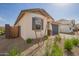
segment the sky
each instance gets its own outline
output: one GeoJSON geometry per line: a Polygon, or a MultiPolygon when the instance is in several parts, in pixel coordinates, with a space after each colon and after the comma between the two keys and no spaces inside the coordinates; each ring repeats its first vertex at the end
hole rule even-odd
{"type": "Polygon", "coordinates": [[[78,22],[79,24],[79,4],[77,3],[72,4],[70,3],[71,4],[63,3],[48,3],[50,4],[44,3],[24,3],[26,4],[22,3],[24,4],[20,3],[17,3],[13,4],[15,3],[3,4],[0,3],[0,26],[5,26],[5,24],[9,24],[13,26],[21,10],[29,9],[32,8],[30,9],[35,8],[41,8],[45,10],[56,20],[62,19],[75,20],[77,24],[78,22]]]}

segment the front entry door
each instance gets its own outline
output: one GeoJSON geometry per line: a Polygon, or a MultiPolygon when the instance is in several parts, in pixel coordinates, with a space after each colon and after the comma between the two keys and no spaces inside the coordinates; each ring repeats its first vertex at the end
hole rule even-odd
{"type": "Polygon", "coordinates": [[[54,35],[58,34],[58,25],[52,25],[52,35],[54,35]]]}

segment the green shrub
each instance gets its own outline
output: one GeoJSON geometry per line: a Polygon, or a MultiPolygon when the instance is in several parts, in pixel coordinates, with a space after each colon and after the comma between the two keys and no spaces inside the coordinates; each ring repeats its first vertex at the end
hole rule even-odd
{"type": "Polygon", "coordinates": [[[79,42],[78,38],[72,38],[72,42],[74,46],[78,46],[79,42]]]}
{"type": "Polygon", "coordinates": [[[68,39],[66,39],[64,43],[64,48],[68,51],[72,51],[70,50],[74,47],[73,46],[72,40],[68,39]]]}
{"type": "Polygon", "coordinates": [[[9,52],[9,56],[15,56],[20,54],[20,52],[15,48],[11,49],[9,52]]]}
{"type": "Polygon", "coordinates": [[[48,40],[46,40],[45,52],[45,56],[49,56],[50,52],[49,52],[51,47],[51,43],[50,45],[48,40]]]}
{"type": "Polygon", "coordinates": [[[61,48],[56,44],[54,44],[52,48],[50,56],[63,56],[63,53],[61,48]]]}
{"type": "Polygon", "coordinates": [[[29,38],[25,41],[28,43],[32,43],[32,38],[29,38]]]}
{"type": "Polygon", "coordinates": [[[0,35],[4,35],[6,33],[4,31],[0,31],[0,35]]]}
{"type": "Polygon", "coordinates": [[[55,42],[60,42],[61,40],[61,36],[59,34],[55,36],[54,42],[57,43],[55,42]]]}
{"type": "Polygon", "coordinates": [[[45,34],[44,39],[47,40],[48,38],[47,34],[46,36],[45,34]]]}
{"type": "Polygon", "coordinates": [[[47,46],[46,45],[45,54],[47,56],[63,56],[63,52],[61,48],[56,44],[51,45],[47,46]]]}
{"type": "Polygon", "coordinates": [[[45,56],[49,56],[50,55],[50,51],[49,53],[50,48],[49,51],[47,47],[45,50],[45,56]]]}

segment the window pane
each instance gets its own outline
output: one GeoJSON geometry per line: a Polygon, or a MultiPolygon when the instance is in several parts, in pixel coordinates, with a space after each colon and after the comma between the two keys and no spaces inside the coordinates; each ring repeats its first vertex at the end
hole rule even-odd
{"type": "Polygon", "coordinates": [[[34,29],[38,30],[42,30],[43,28],[43,20],[41,18],[37,17],[33,17],[32,20],[32,27],[33,31],[34,29]]]}

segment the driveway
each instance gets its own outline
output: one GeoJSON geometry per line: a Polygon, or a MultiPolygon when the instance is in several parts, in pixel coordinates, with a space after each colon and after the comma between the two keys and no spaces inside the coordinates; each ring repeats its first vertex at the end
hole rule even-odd
{"type": "Polygon", "coordinates": [[[11,49],[15,48],[19,51],[21,52],[22,51],[27,48],[25,41],[20,38],[12,39],[6,39],[5,36],[0,36],[0,53],[8,53],[11,49]]]}
{"type": "MultiPolygon", "coordinates": [[[[6,39],[5,36],[0,36],[0,56],[2,52],[3,53],[7,53],[11,50],[15,48],[20,52],[22,52],[29,49],[29,48],[33,46],[39,42],[37,40],[33,40],[31,44],[27,44],[26,41],[21,38],[10,39],[6,39]]],[[[30,51],[31,50],[29,50],[29,51],[30,51]]]]}

